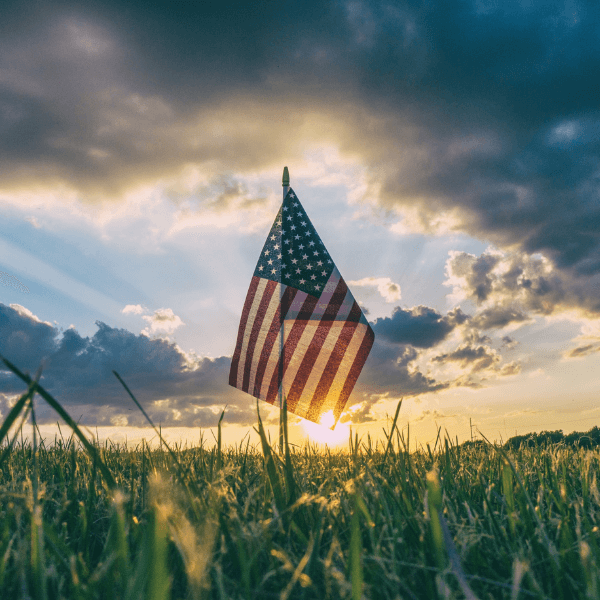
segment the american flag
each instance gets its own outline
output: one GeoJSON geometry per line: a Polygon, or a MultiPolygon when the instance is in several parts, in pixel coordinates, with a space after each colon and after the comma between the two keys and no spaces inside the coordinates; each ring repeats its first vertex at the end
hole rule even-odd
{"type": "Polygon", "coordinates": [[[340,416],[365,362],[374,341],[374,333],[332,260],[294,192],[290,188],[275,219],[258,261],[244,305],[229,377],[230,385],[272,404],[278,399],[280,386],[287,401],[288,411],[317,423],[325,413],[333,412],[335,424],[340,416]]]}

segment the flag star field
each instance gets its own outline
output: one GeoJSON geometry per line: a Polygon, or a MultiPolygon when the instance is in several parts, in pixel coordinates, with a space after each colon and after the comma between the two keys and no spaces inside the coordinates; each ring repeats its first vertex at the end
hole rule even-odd
{"type": "Polygon", "coordinates": [[[290,285],[305,292],[318,295],[326,284],[334,267],[333,263],[316,231],[292,190],[286,197],[269,233],[255,271],[255,275],[290,285]]]}

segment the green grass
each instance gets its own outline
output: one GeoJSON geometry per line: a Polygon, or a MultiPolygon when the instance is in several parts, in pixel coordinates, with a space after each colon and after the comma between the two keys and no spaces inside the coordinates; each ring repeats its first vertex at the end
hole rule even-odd
{"type": "Polygon", "coordinates": [[[35,436],[27,443],[11,433],[35,422],[34,400],[60,404],[23,373],[26,390],[0,428],[0,599],[148,599],[187,598],[234,599],[271,598],[426,599],[449,598],[555,599],[600,598],[600,495],[597,482],[600,451],[551,445],[505,449],[489,444],[456,444],[439,436],[434,448],[408,453],[408,441],[396,427],[398,411],[383,446],[351,437],[346,451],[321,451],[309,444],[300,450],[287,445],[287,427],[282,427],[283,451],[271,446],[260,421],[256,422],[261,446],[253,447],[246,441],[238,446],[205,448],[134,447],[89,441],[71,420],[69,434],[48,445],[35,436]]]}

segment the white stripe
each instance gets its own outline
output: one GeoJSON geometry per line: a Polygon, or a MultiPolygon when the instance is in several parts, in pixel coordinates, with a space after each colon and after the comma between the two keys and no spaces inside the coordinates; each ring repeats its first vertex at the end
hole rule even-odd
{"type": "Polygon", "coordinates": [[[237,388],[242,390],[245,367],[245,363],[249,340],[250,338],[254,322],[268,280],[261,278],[254,296],[253,303],[249,313],[244,332],[242,348],[238,365],[237,382],[237,388]]]}
{"type": "Polygon", "coordinates": [[[305,325],[300,338],[284,374],[284,389],[289,390],[293,384],[295,377],[308,350],[316,332],[320,321],[313,321],[315,322],[310,322],[305,325]]]}
{"type": "Polygon", "coordinates": [[[277,283],[266,312],[257,338],[253,354],[249,359],[251,362],[251,369],[248,389],[249,393],[253,394],[254,384],[260,359],[267,335],[274,319],[276,315],[277,309],[280,304],[280,290],[281,284],[277,283]]]}
{"type": "MultiPolygon", "coordinates": [[[[278,363],[280,348],[280,338],[281,332],[279,332],[274,343],[264,372],[260,393],[258,397],[263,400],[267,399],[268,392],[273,374],[278,363]]],[[[284,323],[284,345],[287,340],[293,324],[296,321],[290,321],[286,320],[284,323]]]]}
{"type": "Polygon", "coordinates": [[[357,327],[346,349],[344,356],[321,409],[321,414],[334,410],[350,371],[361,346],[363,340],[368,330],[368,325],[361,323],[357,323],[357,327]]]}
{"type": "Polygon", "coordinates": [[[303,390],[298,403],[294,412],[297,416],[306,417],[314,396],[317,387],[344,326],[344,322],[336,322],[334,321],[322,346],[309,377],[303,390]]]}

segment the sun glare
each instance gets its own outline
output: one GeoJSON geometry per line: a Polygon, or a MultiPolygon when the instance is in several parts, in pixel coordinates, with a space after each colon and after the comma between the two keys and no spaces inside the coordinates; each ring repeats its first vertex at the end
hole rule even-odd
{"type": "Polygon", "coordinates": [[[329,428],[334,424],[335,420],[332,410],[323,414],[319,424],[306,420],[302,420],[302,426],[307,436],[313,441],[323,445],[334,446],[347,442],[349,438],[350,428],[347,423],[338,423],[333,431],[329,428]]]}

